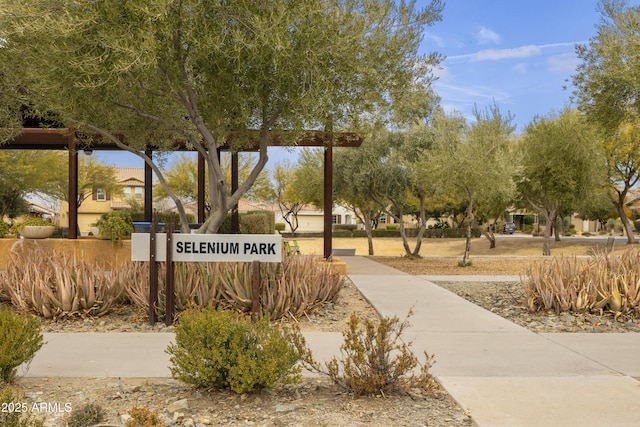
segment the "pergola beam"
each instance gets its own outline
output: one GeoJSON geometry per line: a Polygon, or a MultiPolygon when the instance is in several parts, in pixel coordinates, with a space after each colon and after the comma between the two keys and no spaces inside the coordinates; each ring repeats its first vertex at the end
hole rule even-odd
{"type": "MultiPolygon", "coordinates": [[[[124,151],[111,141],[88,144],[81,141],[86,134],[77,135],[75,129],[39,128],[24,128],[15,132],[15,137],[0,145],[0,149],[33,150],[69,150],[69,239],[78,238],[77,209],[78,183],[78,149],[124,151]]],[[[298,133],[290,133],[286,131],[275,131],[270,133],[269,146],[324,147],[324,257],[329,258],[332,254],[332,178],[333,162],[332,157],[333,147],[359,147],[363,140],[358,134],[351,132],[333,133],[330,128],[328,131],[306,131],[298,133]]],[[[260,131],[238,131],[231,132],[226,142],[218,148],[218,151],[232,151],[232,191],[238,188],[238,151],[258,151],[260,131]]],[[[197,208],[198,222],[204,222],[205,161],[202,155],[198,152],[198,189],[197,208]]],[[[146,221],[151,221],[152,211],[152,171],[145,161],[145,182],[144,215],[146,221]]],[[[187,143],[176,142],[172,151],[195,151],[187,143]]],[[[150,158],[157,147],[147,146],[144,151],[150,158]]],[[[234,215],[234,232],[238,232],[238,218],[234,215]]],[[[126,140],[124,133],[115,133],[122,142],[126,140]]],[[[237,216],[237,205],[232,213],[237,216]]]]}

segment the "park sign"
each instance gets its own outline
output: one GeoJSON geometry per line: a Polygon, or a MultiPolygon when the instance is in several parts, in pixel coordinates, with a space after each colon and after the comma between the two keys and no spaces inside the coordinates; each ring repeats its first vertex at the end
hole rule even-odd
{"type": "MultiPolygon", "coordinates": [[[[170,236],[173,241],[172,248],[172,257],[174,262],[250,262],[254,261],[267,262],[282,262],[282,239],[281,235],[261,234],[242,235],[238,234],[187,234],[177,233],[170,236]]],[[[150,233],[133,233],[131,241],[131,261],[150,261],[150,233]]],[[[167,242],[167,233],[156,233],[156,256],[155,261],[162,262],[166,261],[167,242]]]]}

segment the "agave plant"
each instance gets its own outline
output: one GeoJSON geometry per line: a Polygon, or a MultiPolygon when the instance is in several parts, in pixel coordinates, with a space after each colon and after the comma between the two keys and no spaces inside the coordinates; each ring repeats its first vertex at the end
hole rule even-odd
{"type": "Polygon", "coordinates": [[[521,280],[527,297],[528,308],[532,311],[543,310],[604,313],[611,312],[616,318],[623,314],[640,317],[640,273],[637,266],[640,262],[640,250],[630,248],[621,255],[604,251],[595,251],[589,260],[580,261],[575,258],[556,258],[535,264],[530,268],[526,277],[521,280]]]}
{"type": "Polygon", "coordinates": [[[0,286],[8,296],[11,303],[22,310],[35,312],[46,318],[56,318],[72,315],[87,315],[100,316],[109,312],[117,301],[122,291],[121,284],[112,280],[111,271],[116,269],[107,263],[89,262],[77,259],[75,253],[70,257],[41,248],[12,253],[7,263],[7,272],[0,277],[0,286]]]}
{"type": "MultiPolygon", "coordinates": [[[[260,273],[261,282],[260,309],[274,320],[287,316],[299,317],[305,313],[310,313],[324,303],[336,300],[344,279],[325,264],[316,262],[311,256],[294,256],[286,258],[282,264],[262,263],[260,273]]],[[[175,263],[175,291],[176,310],[182,310],[193,307],[221,306],[239,311],[251,311],[252,302],[251,263],[175,263]]],[[[148,310],[149,292],[148,266],[123,266],[120,270],[127,278],[123,280],[125,291],[131,301],[143,310],[148,310]]],[[[164,265],[160,265],[157,314],[164,315],[164,265]]]]}

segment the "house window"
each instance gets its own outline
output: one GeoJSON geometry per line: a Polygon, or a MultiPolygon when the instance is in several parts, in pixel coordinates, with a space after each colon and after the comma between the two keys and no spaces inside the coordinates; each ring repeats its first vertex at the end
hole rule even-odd
{"type": "Polygon", "coordinates": [[[332,215],[332,224],[341,224],[341,215],[332,215]]]}
{"type": "Polygon", "coordinates": [[[104,190],[104,189],[99,188],[97,189],[96,190],[96,200],[101,201],[106,201],[107,199],[106,193],[104,190]]]}
{"type": "Polygon", "coordinates": [[[386,214],[381,214],[380,217],[379,221],[381,224],[385,224],[387,221],[387,219],[386,214]]]}
{"type": "Polygon", "coordinates": [[[124,187],[123,190],[124,195],[125,199],[129,199],[133,198],[136,200],[142,200],[143,198],[143,188],[141,187],[124,187]]]}

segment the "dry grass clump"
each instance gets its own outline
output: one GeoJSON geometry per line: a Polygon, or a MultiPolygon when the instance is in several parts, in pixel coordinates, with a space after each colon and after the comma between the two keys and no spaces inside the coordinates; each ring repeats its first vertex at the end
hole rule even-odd
{"type": "Polygon", "coordinates": [[[530,268],[527,275],[522,281],[527,299],[529,311],[550,310],[558,312],[568,311],[577,312],[613,313],[615,318],[624,315],[640,317],[640,259],[640,249],[629,249],[621,254],[610,253],[604,250],[595,251],[589,259],[581,262],[575,258],[555,258],[536,263],[530,268]]]}

